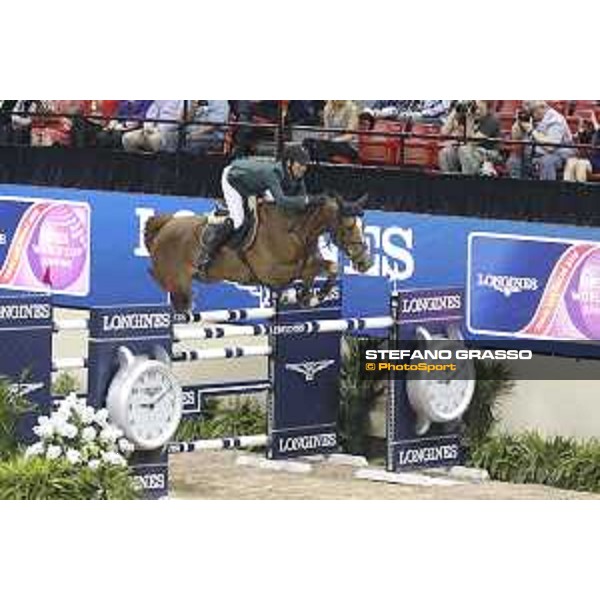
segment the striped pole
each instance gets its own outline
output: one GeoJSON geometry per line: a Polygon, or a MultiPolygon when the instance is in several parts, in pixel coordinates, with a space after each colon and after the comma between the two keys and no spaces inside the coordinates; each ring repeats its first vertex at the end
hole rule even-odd
{"type": "Polygon", "coordinates": [[[190,326],[176,326],[174,341],[214,339],[233,337],[250,337],[266,335],[272,333],[290,335],[303,335],[327,332],[334,332],[357,331],[369,329],[384,329],[393,326],[394,322],[393,317],[388,316],[384,317],[375,317],[344,319],[318,320],[289,324],[284,324],[272,326],[266,325],[217,326],[198,328],[190,326]]]}
{"type": "Polygon", "coordinates": [[[238,347],[229,347],[213,349],[193,350],[176,352],[172,354],[171,358],[173,362],[192,362],[205,360],[228,359],[255,356],[269,356],[273,349],[269,346],[240,346],[238,347]]]}
{"type": "Polygon", "coordinates": [[[260,447],[267,445],[269,440],[268,436],[264,434],[259,435],[243,436],[201,440],[190,442],[173,442],[168,444],[167,449],[169,454],[183,453],[207,450],[215,450],[230,449],[260,447]]]}
{"type": "Polygon", "coordinates": [[[256,308],[224,310],[203,311],[196,313],[181,313],[175,316],[176,325],[180,323],[185,324],[203,322],[222,322],[272,318],[275,314],[275,309],[271,307],[261,308],[256,308]]]}
{"type": "Polygon", "coordinates": [[[173,340],[175,343],[187,340],[219,339],[230,337],[251,337],[268,335],[271,328],[267,325],[244,325],[240,326],[226,325],[224,326],[218,326],[198,328],[191,326],[177,326],[174,330],[174,335],[173,340]]]}

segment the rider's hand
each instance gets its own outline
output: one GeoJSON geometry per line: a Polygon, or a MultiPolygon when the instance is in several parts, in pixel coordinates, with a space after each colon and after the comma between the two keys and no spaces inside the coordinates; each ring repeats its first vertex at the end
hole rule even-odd
{"type": "Polygon", "coordinates": [[[308,199],[307,205],[310,206],[321,206],[326,202],[327,198],[324,194],[314,194],[316,195],[309,196],[308,199]]]}

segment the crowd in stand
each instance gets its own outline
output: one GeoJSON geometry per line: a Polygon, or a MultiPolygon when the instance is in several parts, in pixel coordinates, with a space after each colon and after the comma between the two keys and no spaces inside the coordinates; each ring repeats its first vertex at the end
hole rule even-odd
{"type": "Polygon", "coordinates": [[[275,152],[278,136],[303,143],[314,161],[416,167],[426,170],[473,175],[537,178],[551,180],[561,177],[568,181],[600,180],[600,106],[597,101],[449,101],[438,100],[308,101],[143,100],[86,100],[82,101],[44,100],[0,100],[0,145],[62,146],[66,147],[118,149],[133,153],[184,152],[192,154],[225,153],[234,157],[275,152]]]}

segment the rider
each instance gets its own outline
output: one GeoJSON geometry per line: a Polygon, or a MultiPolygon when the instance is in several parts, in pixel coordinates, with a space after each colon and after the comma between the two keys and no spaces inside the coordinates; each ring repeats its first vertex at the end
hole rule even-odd
{"type": "Polygon", "coordinates": [[[280,163],[259,158],[247,158],[235,160],[224,169],[221,180],[224,197],[230,216],[220,223],[211,224],[206,230],[203,255],[200,260],[198,267],[201,273],[206,273],[220,247],[232,237],[239,243],[242,236],[247,198],[251,196],[261,197],[268,201],[273,201],[284,209],[302,210],[312,203],[307,194],[303,178],[310,158],[306,150],[299,144],[289,144],[284,149],[280,163]]]}

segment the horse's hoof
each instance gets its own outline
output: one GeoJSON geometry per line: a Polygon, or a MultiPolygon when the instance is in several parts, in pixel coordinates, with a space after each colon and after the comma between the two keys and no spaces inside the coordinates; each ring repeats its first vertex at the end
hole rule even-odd
{"type": "Polygon", "coordinates": [[[318,296],[309,296],[307,306],[310,308],[314,308],[320,305],[322,301],[322,299],[318,296]]]}
{"type": "Polygon", "coordinates": [[[292,305],[300,302],[299,295],[296,289],[292,289],[294,288],[283,291],[280,297],[280,302],[284,305],[292,305]]]}

